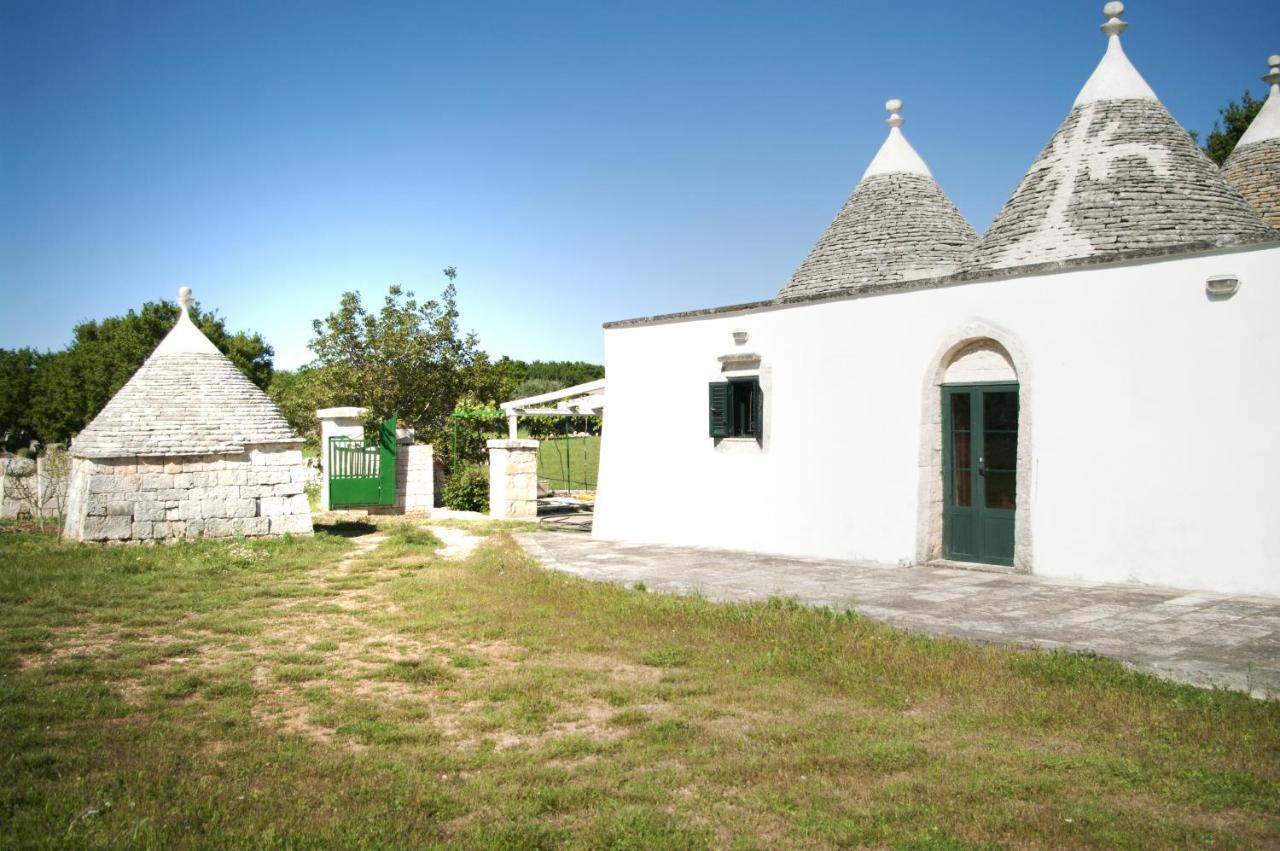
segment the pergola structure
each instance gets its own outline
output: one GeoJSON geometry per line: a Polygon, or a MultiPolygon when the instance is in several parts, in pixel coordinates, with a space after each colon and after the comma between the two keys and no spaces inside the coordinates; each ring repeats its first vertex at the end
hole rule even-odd
{"type": "Polygon", "coordinates": [[[522,415],[551,416],[601,415],[605,402],[605,378],[547,393],[501,403],[501,408],[508,418],[510,440],[517,440],[518,417],[522,415]]]}

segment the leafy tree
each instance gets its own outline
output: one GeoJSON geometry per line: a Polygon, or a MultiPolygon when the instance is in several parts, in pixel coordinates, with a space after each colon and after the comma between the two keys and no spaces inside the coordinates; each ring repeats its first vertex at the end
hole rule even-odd
{"type": "Polygon", "coordinates": [[[563,383],[554,379],[546,378],[527,378],[516,385],[512,392],[512,399],[522,399],[556,391],[572,385],[563,383]]]}
{"type": "MultiPolygon", "coordinates": [[[[126,315],[82,322],[74,327],[72,344],[66,349],[44,357],[35,373],[31,401],[31,425],[39,437],[46,442],[64,442],[88,424],[140,366],[173,327],[181,311],[174,302],[146,302],[139,311],[130,310],[126,315]]],[[[271,380],[273,349],[257,333],[227,331],[224,320],[215,313],[203,313],[193,304],[190,317],[201,330],[256,385],[265,389],[271,380]]]]}
{"type": "Polygon", "coordinates": [[[1249,92],[1245,90],[1239,103],[1233,100],[1220,110],[1221,121],[1216,121],[1213,129],[1209,134],[1203,150],[1217,165],[1222,165],[1229,156],[1260,110],[1265,101],[1253,97],[1249,92]]]}
{"type": "Polygon", "coordinates": [[[13,350],[0,349],[0,447],[11,450],[26,446],[36,435],[31,419],[31,405],[36,373],[47,356],[29,348],[13,350]]]}
{"type": "Polygon", "coordinates": [[[309,449],[319,450],[319,422],[315,415],[317,410],[331,406],[333,394],[327,383],[325,370],[309,366],[304,366],[294,371],[276,370],[267,389],[268,396],[274,401],[289,424],[300,437],[304,438],[309,449]]]}
{"type": "MultiPolygon", "coordinates": [[[[604,377],[604,366],[580,361],[511,361],[511,373],[517,383],[536,380],[553,382],[557,385],[551,389],[561,389],[599,379],[604,377]]],[[[522,398],[522,394],[517,394],[512,398],[522,398]]]]}
{"type": "Polygon", "coordinates": [[[449,432],[449,420],[459,400],[468,392],[488,405],[495,404],[508,379],[481,351],[475,333],[459,333],[454,267],[443,270],[448,282],[439,298],[420,303],[411,291],[392,285],[379,311],[366,310],[358,293],[344,292],[337,311],[313,323],[315,338],[308,344],[316,356],[314,366],[322,371],[328,404],[367,407],[372,421],[394,416],[442,449],[449,432]]]}

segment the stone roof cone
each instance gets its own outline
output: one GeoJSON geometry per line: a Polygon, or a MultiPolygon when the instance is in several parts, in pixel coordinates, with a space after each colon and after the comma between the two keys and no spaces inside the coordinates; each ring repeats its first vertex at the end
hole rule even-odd
{"type": "Polygon", "coordinates": [[[244,452],[246,445],[301,443],[272,401],[237,368],[193,323],[188,312],[192,299],[190,288],[182,287],[179,292],[180,316],[175,326],[132,377],[72,443],[71,454],[83,458],[107,458],[223,454],[244,452]]]}
{"type": "Polygon", "coordinates": [[[929,169],[901,131],[902,101],[895,99],[887,102],[889,135],[840,212],[778,295],[778,299],[787,300],[864,290],[901,281],[942,276],[953,273],[977,239],[976,233],[935,181],[929,169]]]}
{"type": "Polygon", "coordinates": [[[1222,167],[1222,173],[1241,193],[1271,226],[1280,228],[1280,55],[1273,55],[1268,58],[1269,73],[1261,79],[1270,84],[1270,92],[1263,106],[1222,167]]]}
{"type": "Polygon", "coordinates": [[[1119,36],[1129,25],[1120,19],[1125,5],[1112,1],[1103,8],[1108,21],[1101,28],[1108,38],[1107,52],[1077,97],[1072,109],[963,266],[966,271],[980,271],[1090,258],[1095,259],[1233,246],[1274,240],[1276,235],[1174,119],[1126,56],[1119,36]]]}

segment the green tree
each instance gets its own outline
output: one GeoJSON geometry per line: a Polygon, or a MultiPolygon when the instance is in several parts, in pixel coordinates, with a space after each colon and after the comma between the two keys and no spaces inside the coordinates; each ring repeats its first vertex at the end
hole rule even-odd
{"type": "Polygon", "coordinates": [[[296,370],[276,370],[267,389],[268,396],[274,401],[289,424],[299,436],[305,439],[307,448],[317,452],[319,448],[319,423],[315,411],[332,405],[333,394],[327,382],[324,369],[308,366],[304,366],[296,370]]]}
{"type": "Polygon", "coordinates": [[[1221,166],[1230,155],[1260,110],[1265,101],[1260,99],[1256,99],[1246,90],[1239,103],[1233,100],[1220,110],[1221,121],[1216,121],[1213,130],[1209,133],[1203,150],[1214,162],[1221,166]]]}
{"type": "Polygon", "coordinates": [[[526,378],[514,387],[512,394],[512,399],[523,399],[556,391],[572,385],[566,384],[554,379],[544,378],[526,378]]]}
{"type": "Polygon", "coordinates": [[[419,436],[444,450],[449,434],[450,416],[466,393],[488,405],[496,403],[508,380],[480,348],[475,334],[459,332],[455,279],[457,271],[452,266],[443,271],[448,281],[440,297],[420,303],[410,291],[391,285],[379,311],[366,310],[358,293],[344,292],[337,311],[313,323],[315,338],[308,344],[316,356],[314,366],[322,371],[327,404],[366,406],[373,421],[396,415],[401,425],[415,428],[419,436]]]}
{"type": "MultiPolygon", "coordinates": [[[[580,361],[536,361],[528,362],[516,360],[511,362],[510,370],[516,386],[527,381],[542,381],[555,383],[554,389],[561,389],[599,379],[604,377],[604,366],[580,361]]],[[[521,398],[528,394],[517,393],[513,398],[521,398]]]]}
{"type": "MultiPolygon", "coordinates": [[[[46,442],[64,442],[87,425],[136,371],[176,323],[180,310],[174,302],[146,302],[139,311],[131,310],[123,316],[86,321],[75,326],[71,346],[43,358],[35,372],[31,400],[31,426],[39,437],[46,442]]],[[[204,313],[195,305],[191,307],[192,322],[254,383],[265,390],[271,379],[273,350],[257,333],[227,331],[224,320],[215,313],[204,313]]]]}
{"type": "Polygon", "coordinates": [[[0,349],[0,447],[9,450],[14,450],[28,444],[36,435],[31,416],[31,407],[36,373],[47,356],[29,348],[13,350],[0,349]]]}

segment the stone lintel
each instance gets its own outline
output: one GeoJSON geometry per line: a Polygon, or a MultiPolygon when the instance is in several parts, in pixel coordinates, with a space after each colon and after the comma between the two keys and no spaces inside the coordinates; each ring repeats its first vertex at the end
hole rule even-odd
{"type": "Polygon", "coordinates": [[[491,450],[495,449],[516,450],[527,450],[536,451],[539,445],[539,440],[519,439],[495,439],[486,441],[487,448],[491,450]]]}
{"type": "Polygon", "coordinates": [[[316,415],[320,420],[361,419],[367,413],[367,409],[362,407],[335,407],[333,408],[321,409],[316,411],[316,415]]]}

